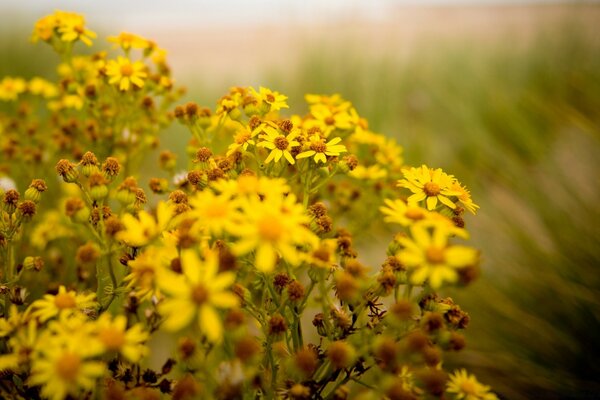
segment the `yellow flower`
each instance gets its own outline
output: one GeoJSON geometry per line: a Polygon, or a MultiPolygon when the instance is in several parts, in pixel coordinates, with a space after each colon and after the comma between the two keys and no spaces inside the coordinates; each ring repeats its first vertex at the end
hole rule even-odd
{"type": "Polygon", "coordinates": [[[222,195],[232,199],[238,197],[259,197],[264,199],[273,198],[279,198],[291,192],[291,189],[286,180],[282,178],[277,178],[259,177],[252,175],[241,175],[235,180],[220,180],[213,183],[212,187],[222,195]]]}
{"type": "Polygon", "coordinates": [[[29,311],[34,318],[38,318],[42,323],[56,316],[62,312],[66,312],[71,313],[97,307],[96,296],[94,293],[86,294],[79,294],[74,291],[67,291],[65,287],[61,285],[56,295],[45,294],[43,298],[35,301],[30,306],[29,311]]]}
{"type": "Polygon", "coordinates": [[[468,189],[462,185],[457,180],[451,185],[451,190],[457,193],[457,198],[464,207],[466,209],[474,215],[479,207],[479,206],[472,201],[470,193],[468,189]]]}
{"type": "Polygon", "coordinates": [[[271,151],[265,160],[265,165],[273,161],[278,162],[283,156],[291,165],[295,164],[295,160],[290,151],[295,147],[299,146],[301,144],[296,139],[298,135],[298,131],[293,131],[287,135],[287,136],[277,131],[269,131],[261,136],[262,141],[258,143],[258,146],[267,148],[271,151]]]}
{"type": "Polygon", "coordinates": [[[325,144],[325,139],[318,135],[312,135],[309,139],[309,150],[303,152],[297,155],[296,158],[300,159],[314,156],[315,163],[320,163],[318,162],[326,163],[327,159],[326,156],[338,156],[342,153],[347,151],[346,146],[338,144],[342,139],[338,137],[332,139],[325,144]]]}
{"type": "Polygon", "coordinates": [[[314,118],[315,126],[319,127],[326,138],[334,130],[350,130],[354,128],[356,124],[357,116],[352,114],[348,109],[344,108],[332,107],[321,104],[315,104],[310,107],[310,113],[314,118]]]}
{"type": "Polygon", "coordinates": [[[143,344],[149,337],[148,333],[144,331],[141,324],[135,324],[127,330],[127,319],[124,315],[119,315],[113,318],[110,314],[104,312],[95,323],[97,338],[106,351],[111,351],[118,352],[131,362],[135,363],[148,354],[148,348],[143,344]]]}
{"type": "Polygon", "coordinates": [[[386,215],[383,221],[390,223],[396,223],[404,226],[408,226],[429,216],[430,212],[414,204],[408,204],[404,201],[400,199],[393,200],[385,199],[384,202],[387,207],[380,207],[381,212],[386,215]]]}
{"type": "Polygon", "coordinates": [[[130,33],[125,32],[121,32],[118,36],[111,36],[106,39],[110,42],[120,46],[123,50],[127,51],[131,49],[147,49],[154,46],[152,42],[138,35],[130,33]]]}
{"type": "Polygon", "coordinates": [[[451,188],[455,180],[454,177],[443,172],[441,168],[436,169],[428,168],[425,164],[418,168],[413,168],[403,171],[404,179],[398,181],[398,186],[408,188],[413,194],[408,198],[408,202],[414,203],[426,200],[427,210],[433,210],[438,206],[438,201],[452,209],[457,208],[453,201],[448,198],[451,196],[457,196],[460,194],[451,188]]]}
{"type": "Polygon", "coordinates": [[[241,202],[244,218],[230,233],[236,236],[240,239],[232,245],[232,250],[239,255],[243,255],[255,250],[255,264],[258,269],[265,272],[271,272],[276,265],[278,254],[287,262],[296,266],[300,261],[302,252],[296,246],[302,246],[315,247],[318,242],[317,238],[307,227],[310,221],[301,204],[297,203],[296,198],[292,193],[287,196],[278,198],[274,197],[266,198],[262,201],[257,197],[250,197],[241,202]]]}
{"type": "Polygon", "coordinates": [[[490,387],[482,384],[478,381],[474,375],[469,375],[465,369],[455,371],[450,377],[450,379],[447,385],[447,392],[451,394],[453,399],[460,400],[496,400],[498,399],[496,395],[490,391],[490,387]]]}
{"type": "Polygon", "coordinates": [[[50,82],[44,79],[38,77],[34,77],[36,78],[31,79],[28,85],[28,89],[30,93],[41,96],[45,98],[50,98],[55,97],[58,93],[56,86],[50,82]]]}
{"type": "MultiPolygon", "coordinates": [[[[10,351],[0,356],[0,371],[8,370],[17,371],[28,364],[30,360],[29,358],[35,347],[38,337],[37,322],[31,319],[29,322],[23,324],[19,328],[9,339],[7,344],[10,351]]],[[[10,312],[17,312],[16,307],[10,312]]]]}
{"type": "Polygon", "coordinates": [[[43,397],[53,400],[62,400],[69,396],[80,399],[84,391],[94,390],[97,380],[103,376],[106,368],[102,362],[92,360],[101,354],[103,349],[90,335],[90,329],[91,323],[75,318],[70,319],[63,319],[55,322],[39,339],[32,357],[31,375],[28,381],[30,385],[42,385],[41,393],[43,397]],[[72,325],[67,329],[60,326],[65,324],[72,325]]]}
{"type": "Polygon", "coordinates": [[[228,150],[226,155],[229,156],[240,149],[246,152],[249,145],[255,145],[254,137],[258,134],[258,130],[250,131],[246,126],[240,128],[236,131],[233,143],[228,146],[228,150]]]}
{"type": "Polygon", "coordinates": [[[109,60],[106,66],[106,73],[109,78],[109,83],[118,86],[120,91],[128,91],[132,85],[138,88],[142,88],[144,85],[144,80],[147,76],[146,67],[141,61],[132,62],[127,58],[119,56],[116,60],[109,60]]]}
{"type": "Polygon", "coordinates": [[[433,219],[428,221],[413,224],[410,229],[411,237],[400,237],[396,239],[404,248],[396,255],[399,259],[409,270],[411,283],[422,286],[427,280],[432,289],[438,289],[444,282],[456,282],[459,276],[458,269],[475,265],[478,260],[478,252],[474,249],[466,246],[450,245],[448,241],[451,235],[458,234],[465,237],[467,232],[459,228],[454,228],[442,220],[433,219]]]}
{"type": "Polygon", "coordinates": [[[286,102],[287,96],[283,95],[276,91],[272,91],[268,88],[260,87],[258,93],[254,88],[250,88],[250,89],[254,96],[258,98],[263,104],[266,103],[269,107],[269,111],[275,111],[279,110],[283,108],[289,108],[286,102]]]}
{"type": "Polygon", "coordinates": [[[228,230],[239,218],[239,214],[236,201],[227,196],[221,195],[216,195],[210,190],[204,190],[194,195],[189,201],[192,210],[189,214],[189,217],[197,219],[194,225],[194,231],[199,230],[206,230],[206,233],[214,235],[218,237],[222,235],[223,231],[228,230]]]}
{"type": "Polygon", "coordinates": [[[350,171],[349,176],[357,179],[366,180],[370,180],[375,181],[383,179],[388,175],[387,170],[383,168],[376,164],[366,167],[362,165],[358,165],[354,170],[350,171]]]}
{"type": "Polygon", "coordinates": [[[175,224],[176,220],[172,220],[173,212],[173,207],[164,202],[160,202],[157,207],[157,220],[147,212],[142,210],[138,214],[138,219],[130,214],[125,214],[122,219],[125,229],[117,233],[116,238],[131,247],[141,247],[146,245],[158,237],[163,231],[167,229],[169,225],[175,224]]]}
{"type": "Polygon", "coordinates": [[[57,12],[58,20],[58,31],[60,35],[60,39],[65,42],[73,42],[77,40],[80,40],[88,46],[92,45],[91,39],[98,37],[95,33],[85,27],[85,18],[81,15],[73,13],[61,12],[57,12]]]}
{"type": "Polygon", "coordinates": [[[218,254],[211,251],[206,252],[202,261],[194,249],[187,249],[182,252],[181,257],[182,274],[166,273],[158,282],[160,290],[165,294],[165,298],[159,305],[159,312],[166,317],[162,327],[168,331],[179,331],[190,325],[196,316],[200,331],[212,342],[221,342],[223,330],[221,319],[216,309],[228,309],[238,306],[238,297],[227,289],[235,282],[235,274],[231,272],[218,273],[218,254]]]}
{"type": "Polygon", "coordinates": [[[24,93],[27,87],[25,80],[18,78],[13,78],[8,76],[0,81],[0,100],[5,101],[12,101],[17,99],[19,94],[24,93]]]}

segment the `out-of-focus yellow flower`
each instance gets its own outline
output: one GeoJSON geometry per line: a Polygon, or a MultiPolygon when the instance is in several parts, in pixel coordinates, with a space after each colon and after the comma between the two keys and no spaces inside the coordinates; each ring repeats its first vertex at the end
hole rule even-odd
{"type": "Polygon", "coordinates": [[[292,191],[286,180],[282,178],[277,178],[259,177],[252,175],[241,175],[235,180],[220,180],[213,183],[212,186],[216,191],[227,197],[232,199],[238,197],[259,197],[264,199],[275,198],[281,198],[292,191]]]}
{"type": "Polygon", "coordinates": [[[388,171],[376,164],[367,167],[362,165],[358,165],[354,170],[350,171],[349,175],[357,179],[365,180],[369,180],[376,181],[387,177],[388,171]]]}
{"type": "Polygon", "coordinates": [[[303,245],[311,248],[317,245],[318,239],[307,227],[310,220],[304,211],[302,205],[297,203],[296,198],[292,193],[283,198],[268,197],[262,201],[257,197],[250,197],[241,202],[244,219],[230,232],[240,239],[231,246],[235,254],[243,255],[255,250],[255,264],[258,269],[265,272],[270,272],[274,268],[279,254],[284,260],[292,265],[296,265],[300,262],[301,253],[296,246],[303,245]]]}
{"type": "Polygon", "coordinates": [[[55,321],[44,334],[39,337],[36,348],[32,356],[31,375],[27,383],[34,386],[41,385],[41,393],[43,397],[54,400],[63,400],[69,395],[78,399],[84,391],[92,390],[96,385],[96,381],[101,378],[106,369],[105,365],[101,362],[92,359],[102,354],[103,348],[91,335],[90,328],[92,324],[83,320],[71,317],[55,321]],[[66,330],[65,325],[71,325],[66,330]]]}
{"type": "Polygon", "coordinates": [[[17,99],[20,94],[26,91],[27,87],[26,81],[21,78],[15,78],[6,76],[0,82],[0,100],[5,101],[13,101],[17,99]]]}
{"type": "Polygon", "coordinates": [[[239,219],[239,211],[237,211],[237,202],[229,197],[222,195],[216,195],[210,190],[205,190],[193,196],[189,201],[192,210],[189,214],[190,217],[198,219],[194,225],[194,230],[204,230],[209,234],[215,235],[217,237],[221,236],[224,231],[229,230],[239,219]]]}
{"type": "Polygon", "coordinates": [[[307,121],[307,127],[314,126],[319,127],[325,137],[329,136],[331,132],[337,129],[344,131],[353,129],[356,124],[357,116],[353,116],[347,109],[338,109],[321,104],[315,104],[310,107],[310,113],[315,119],[307,121]]]}
{"type": "Polygon", "coordinates": [[[98,37],[95,33],[85,27],[85,18],[81,15],[73,13],[57,11],[55,14],[57,15],[58,31],[60,35],[60,39],[65,42],[73,42],[77,40],[80,40],[88,46],[92,45],[91,39],[98,37]]]}
{"type": "Polygon", "coordinates": [[[138,88],[142,88],[144,85],[144,80],[147,76],[146,67],[142,61],[131,62],[128,58],[119,56],[116,60],[108,60],[106,67],[106,73],[109,78],[109,83],[118,86],[120,91],[128,91],[132,85],[138,88]]]}
{"type": "Polygon", "coordinates": [[[347,151],[346,147],[344,145],[338,144],[343,139],[336,137],[325,143],[325,139],[318,135],[312,135],[309,139],[308,150],[301,153],[296,156],[297,159],[300,159],[314,156],[314,161],[318,164],[319,162],[326,163],[326,156],[337,156],[347,151]]]}
{"type": "Polygon", "coordinates": [[[381,212],[386,215],[383,221],[390,223],[396,223],[404,226],[408,226],[418,221],[421,221],[429,216],[430,212],[422,208],[415,204],[408,204],[404,201],[400,199],[393,200],[385,199],[384,202],[386,206],[379,207],[381,212]]]}
{"type": "Polygon", "coordinates": [[[473,214],[476,214],[478,208],[480,207],[472,201],[469,190],[465,187],[459,182],[455,181],[451,186],[451,190],[457,193],[457,199],[464,207],[466,209],[473,214]]]}
{"type": "Polygon", "coordinates": [[[58,315],[62,312],[74,312],[97,307],[96,293],[80,294],[74,291],[67,291],[66,287],[61,285],[57,294],[55,295],[46,294],[42,299],[34,301],[31,305],[28,311],[30,311],[32,316],[44,322],[58,315]]]}
{"type": "Polygon", "coordinates": [[[462,400],[496,400],[498,399],[496,395],[490,391],[490,387],[482,384],[478,381],[474,375],[469,375],[465,369],[455,371],[451,376],[447,384],[447,392],[451,394],[451,399],[462,400]]]}
{"type": "Polygon", "coordinates": [[[206,252],[202,261],[198,256],[195,249],[187,249],[182,252],[181,258],[182,274],[170,273],[165,273],[158,282],[161,292],[165,294],[165,298],[159,305],[159,312],[166,317],[162,327],[169,331],[179,331],[190,325],[196,316],[200,331],[212,342],[221,342],[223,330],[221,319],[216,309],[228,309],[238,306],[239,301],[237,296],[228,289],[235,281],[235,273],[231,272],[218,273],[218,255],[210,250],[206,252]]]}
{"type": "MultiPolygon", "coordinates": [[[[16,371],[28,364],[30,360],[29,358],[33,351],[37,342],[38,336],[38,326],[36,321],[31,320],[20,326],[16,333],[11,336],[7,343],[10,351],[0,356],[0,371],[9,369],[15,371],[16,371]]],[[[17,312],[16,307],[11,312],[17,312]]]]}
{"type": "Polygon", "coordinates": [[[50,82],[44,79],[36,77],[29,81],[28,85],[28,89],[30,93],[36,95],[41,96],[45,98],[50,98],[55,97],[58,93],[56,86],[50,82]]]}
{"type": "Polygon", "coordinates": [[[398,186],[408,188],[413,194],[408,198],[408,202],[415,203],[425,200],[426,204],[428,210],[435,210],[439,201],[451,209],[457,208],[453,201],[448,198],[451,196],[457,196],[461,194],[451,188],[455,180],[454,177],[443,172],[441,168],[436,169],[428,168],[425,164],[418,168],[413,167],[403,171],[404,179],[398,181],[398,186]]]}
{"type": "Polygon", "coordinates": [[[247,151],[249,145],[256,145],[254,138],[258,133],[256,130],[252,131],[245,126],[238,129],[235,134],[234,142],[228,146],[227,156],[228,156],[239,150],[243,151],[247,151]]]}
{"type": "Polygon", "coordinates": [[[402,263],[408,267],[411,283],[419,285],[423,284],[427,281],[434,290],[440,287],[443,282],[457,282],[459,275],[457,270],[474,265],[478,262],[478,250],[465,246],[448,244],[450,236],[458,234],[466,237],[466,231],[453,227],[449,223],[434,219],[429,222],[414,223],[410,229],[411,237],[398,237],[397,240],[404,248],[396,255],[402,263]]]}
{"type": "Polygon", "coordinates": [[[122,219],[125,229],[117,233],[116,238],[131,247],[141,247],[146,245],[158,237],[167,227],[172,220],[173,212],[173,207],[164,202],[160,202],[157,207],[157,216],[156,220],[151,214],[143,210],[138,213],[138,219],[130,214],[125,214],[122,219]]]}
{"type": "Polygon", "coordinates": [[[110,42],[114,43],[118,46],[120,46],[123,50],[127,51],[131,49],[146,49],[150,48],[154,43],[138,35],[126,32],[122,32],[117,36],[111,36],[106,39],[110,42]]]}
{"type": "Polygon", "coordinates": [[[106,351],[113,351],[122,354],[125,358],[134,363],[138,362],[140,359],[148,354],[148,348],[143,344],[148,338],[148,333],[144,331],[141,324],[135,324],[127,330],[127,318],[123,315],[119,315],[113,318],[109,313],[103,313],[95,323],[97,337],[100,342],[106,351]]]}

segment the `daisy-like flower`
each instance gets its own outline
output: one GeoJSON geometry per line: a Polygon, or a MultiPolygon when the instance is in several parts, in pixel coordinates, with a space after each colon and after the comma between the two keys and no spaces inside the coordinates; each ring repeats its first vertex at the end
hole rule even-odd
{"type": "Polygon", "coordinates": [[[408,202],[415,203],[425,200],[426,204],[428,210],[433,210],[438,206],[438,201],[445,205],[451,209],[455,209],[457,205],[448,197],[453,196],[458,196],[460,193],[452,189],[452,186],[455,181],[454,177],[443,172],[441,168],[436,169],[428,168],[425,164],[418,168],[413,168],[403,171],[404,179],[398,181],[398,186],[409,189],[413,194],[408,198],[408,202]]]}
{"type": "Polygon", "coordinates": [[[221,318],[216,309],[228,309],[238,306],[239,301],[237,296],[228,289],[235,281],[235,272],[218,272],[218,255],[211,251],[207,251],[203,260],[199,258],[195,250],[187,249],[182,252],[181,257],[182,274],[166,273],[158,282],[161,292],[165,295],[165,299],[159,304],[159,312],[166,317],[162,327],[168,331],[180,331],[196,320],[200,331],[212,342],[221,342],[223,329],[221,318]]]}
{"type": "Polygon", "coordinates": [[[42,299],[37,300],[32,303],[28,311],[31,312],[32,317],[38,318],[42,323],[58,315],[62,312],[74,312],[96,307],[97,305],[95,293],[83,294],[79,294],[74,291],[68,291],[65,287],[61,285],[57,294],[55,295],[46,294],[42,299]]]}
{"type": "Polygon", "coordinates": [[[28,89],[30,93],[41,96],[45,98],[50,98],[55,97],[58,93],[56,86],[50,82],[44,79],[38,77],[34,77],[28,84],[28,89]]]}
{"type": "MultiPolygon", "coordinates": [[[[10,337],[7,344],[10,351],[0,356],[0,371],[7,370],[9,369],[15,371],[26,365],[30,360],[29,358],[37,342],[38,335],[37,322],[31,319],[29,322],[20,326],[18,330],[10,337]]],[[[16,307],[11,311],[17,311],[16,307]]]]}
{"type": "Polygon", "coordinates": [[[451,394],[452,398],[458,400],[497,400],[498,398],[494,393],[490,392],[490,387],[479,382],[473,374],[469,375],[465,369],[455,371],[451,376],[447,384],[447,393],[451,394]]]}
{"type": "Polygon", "coordinates": [[[427,280],[432,289],[437,289],[445,282],[457,282],[459,275],[457,270],[474,265],[478,262],[478,251],[466,246],[448,244],[450,236],[457,234],[466,237],[466,231],[451,226],[442,220],[434,219],[431,220],[413,224],[410,228],[411,237],[400,237],[396,239],[404,248],[396,255],[402,263],[407,266],[410,274],[410,280],[412,284],[421,285],[427,280]]]}
{"type": "Polygon", "coordinates": [[[218,193],[231,199],[239,197],[247,197],[274,198],[279,198],[291,192],[291,189],[286,180],[282,178],[277,178],[259,177],[252,175],[241,175],[235,180],[219,180],[212,183],[212,186],[218,193]]]}
{"type": "Polygon", "coordinates": [[[258,93],[254,88],[250,88],[252,94],[262,102],[269,105],[269,111],[275,111],[279,110],[283,108],[289,108],[286,102],[287,96],[280,94],[279,92],[273,91],[267,88],[260,87],[258,93]]]}
{"type": "Polygon", "coordinates": [[[92,39],[97,37],[96,33],[90,30],[85,27],[85,18],[81,15],[73,13],[63,12],[57,12],[58,22],[58,31],[60,35],[60,39],[65,42],[73,42],[77,40],[80,40],[88,46],[92,45],[92,39]]]}
{"type": "Polygon", "coordinates": [[[347,151],[346,147],[344,145],[338,144],[343,139],[336,137],[325,143],[325,139],[318,135],[312,135],[309,139],[308,144],[309,150],[303,152],[297,155],[296,158],[300,159],[314,156],[314,161],[318,164],[319,162],[326,163],[326,156],[337,156],[347,151]]]}
{"type": "Polygon", "coordinates": [[[90,330],[85,328],[92,323],[74,318],[77,323],[72,325],[69,329],[58,329],[56,325],[67,321],[56,321],[38,340],[32,359],[31,375],[28,381],[29,385],[42,385],[41,391],[42,397],[54,400],[64,400],[68,395],[78,399],[84,391],[93,390],[96,385],[97,379],[101,378],[106,368],[102,362],[93,359],[101,354],[103,349],[95,339],[90,336],[90,330]],[[81,329],[72,329],[76,327],[81,329]]]}
{"type": "Polygon", "coordinates": [[[472,201],[470,193],[468,189],[462,185],[457,180],[452,184],[451,189],[457,193],[457,199],[464,207],[466,209],[473,214],[476,214],[478,208],[480,207],[472,201]]]}
{"type": "Polygon", "coordinates": [[[386,206],[379,207],[381,212],[386,215],[384,219],[385,222],[399,224],[403,226],[408,226],[418,221],[423,220],[429,216],[430,212],[422,208],[415,204],[407,204],[404,200],[400,199],[393,200],[385,199],[384,202],[386,206]]]}
{"type": "Polygon", "coordinates": [[[237,202],[226,195],[216,195],[210,190],[204,190],[194,195],[189,201],[192,210],[190,211],[189,216],[196,219],[194,226],[194,231],[204,230],[208,233],[218,237],[239,220],[239,213],[237,210],[237,202]]]}
{"type": "Polygon", "coordinates": [[[295,164],[295,160],[291,153],[292,149],[300,145],[300,144],[296,139],[298,136],[298,131],[293,131],[287,135],[287,136],[275,130],[273,131],[269,131],[261,137],[262,141],[258,143],[258,146],[267,148],[267,149],[271,150],[265,161],[265,165],[273,161],[278,162],[283,156],[291,165],[295,164]]]}
{"type": "Polygon", "coordinates": [[[286,261],[293,265],[297,265],[300,261],[302,252],[298,250],[297,246],[315,247],[318,242],[317,238],[307,227],[311,219],[305,214],[303,206],[297,203],[296,198],[292,193],[285,197],[277,197],[266,198],[262,201],[257,197],[250,197],[241,202],[243,219],[230,233],[240,238],[232,247],[233,252],[241,256],[255,250],[255,264],[258,269],[265,272],[272,271],[277,261],[278,254],[286,261]]]}
{"type": "Polygon", "coordinates": [[[132,289],[137,296],[141,299],[146,299],[157,293],[157,283],[163,270],[169,268],[173,260],[178,257],[177,245],[178,239],[173,233],[164,232],[159,242],[152,246],[147,247],[144,251],[133,260],[128,262],[130,273],[124,279],[127,284],[127,288],[132,289]]]}
{"type": "Polygon", "coordinates": [[[110,42],[114,43],[119,46],[125,51],[132,49],[147,49],[153,47],[153,42],[146,39],[138,35],[126,32],[122,32],[117,36],[111,36],[106,39],[110,42]]]}
{"type": "Polygon", "coordinates": [[[106,69],[106,73],[109,78],[109,83],[118,86],[120,91],[128,91],[132,85],[138,88],[142,88],[144,85],[144,80],[147,76],[146,67],[142,61],[131,62],[128,58],[119,56],[116,60],[111,60],[107,62],[106,69]]]}
{"type": "MultiPolygon", "coordinates": [[[[323,104],[315,104],[310,107],[310,113],[314,118],[314,125],[320,128],[324,135],[328,137],[331,132],[337,129],[345,131],[354,128],[356,124],[357,116],[350,112],[349,108],[335,107],[327,106],[323,104]]],[[[310,120],[306,122],[310,124],[310,120]]]]}
{"type": "Polygon", "coordinates": [[[148,348],[143,344],[148,338],[148,333],[142,329],[141,324],[135,324],[127,330],[127,319],[124,315],[119,315],[113,318],[109,313],[103,313],[95,323],[97,338],[106,351],[112,351],[117,352],[133,363],[135,363],[148,354],[148,348]]]}
{"type": "Polygon", "coordinates": [[[125,229],[117,233],[116,238],[131,247],[141,247],[149,243],[158,237],[163,231],[167,230],[169,226],[176,224],[176,220],[172,219],[173,213],[173,207],[164,202],[160,202],[157,207],[157,216],[156,220],[151,214],[143,210],[138,213],[138,219],[130,214],[125,214],[122,219],[125,229]]]}
{"type": "Polygon", "coordinates": [[[240,128],[236,131],[233,143],[228,146],[228,150],[226,155],[229,156],[239,150],[243,151],[247,151],[249,145],[256,145],[254,138],[258,133],[256,130],[250,131],[246,126],[240,128]]]}
{"type": "Polygon", "coordinates": [[[25,80],[20,78],[4,77],[0,83],[0,100],[5,101],[11,101],[16,100],[18,96],[26,90],[27,86],[25,80]]]}

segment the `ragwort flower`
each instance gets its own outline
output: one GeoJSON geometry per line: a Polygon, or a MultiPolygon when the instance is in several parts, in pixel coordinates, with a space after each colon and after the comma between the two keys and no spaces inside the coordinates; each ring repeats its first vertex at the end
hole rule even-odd
{"type": "Polygon", "coordinates": [[[425,200],[426,204],[428,210],[433,210],[438,206],[438,201],[452,209],[456,208],[455,203],[448,197],[453,196],[457,196],[461,194],[451,188],[455,180],[454,177],[443,172],[441,168],[436,169],[428,168],[425,164],[418,168],[413,168],[403,171],[404,179],[398,181],[398,186],[408,188],[413,194],[408,198],[408,202],[416,203],[425,200]]]}
{"type": "Polygon", "coordinates": [[[314,161],[318,164],[319,162],[326,163],[327,159],[326,156],[338,156],[342,153],[346,152],[347,150],[345,146],[337,143],[340,143],[342,139],[338,137],[333,138],[327,142],[319,135],[312,135],[308,142],[309,150],[303,152],[297,155],[296,158],[300,159],[314,156],[314,161]]]}
{"type": "Polygon", "coordinates": [[[474,375],[469,375],[465,369],[461,369],[454,372],[450,377],[450,379],[447,384],[447,392],[451,394],[453,399],[460,400],[496,400],[498,399],[496,395],[490,391],[490,387],[482,384],[478,381],[474,375]]]}
{"type": "Polygon", "coordinates": [[[109,60],[106,66],[106,73],[109,78],[109,83],[118,86],[120,91],[128,91],[132,85],[138,88],[142,88],[144,85],[144,80],[147,76],[146,67],[141,61],[132,62],[128,58],[119,56],[116,60],[109,60]]]}

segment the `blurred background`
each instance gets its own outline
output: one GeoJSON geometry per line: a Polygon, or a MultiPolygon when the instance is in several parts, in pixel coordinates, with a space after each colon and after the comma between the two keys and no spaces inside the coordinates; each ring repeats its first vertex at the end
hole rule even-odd
{"type": "MultiPolygon", "coordinates": [[[[471,316],[467,349],[448,364],[468,367],[506,399],[531,399],[598,398],[600,394],[600,231],[600,2],[548,2],[423,0],[419,1],[303,0],[154,1],[40,2],[0,2],[0,75],[55,76],[51,67],[57,60],[46,46],[27,44],[34,21],[58,8],[86,14],[90,28],[100,35],[95,48],[106,47],[103,37],[125,31],[142,34],[167,49],[177,84],[188,87],[188,98],[211,108],[230,86],[264,85],[288,95],[292,110],[304,112],[304,93],[339,93],[354,103],[359,113],[368,119],[373,130],[396,138],[403,145],[407,164],[441,167],[470,187],[474,200],[482,206],[478,215],[467,220],[474,244],[482,250],[484,261],[482,277],[466,290],[447,291],[471,316]]],[[[189,134],[176,125],[164,137],[168,147],[182,151],[189,134]]],[[[383,248],[390,237],[370,239],[383,248]]]]}

